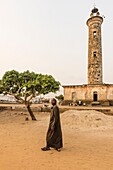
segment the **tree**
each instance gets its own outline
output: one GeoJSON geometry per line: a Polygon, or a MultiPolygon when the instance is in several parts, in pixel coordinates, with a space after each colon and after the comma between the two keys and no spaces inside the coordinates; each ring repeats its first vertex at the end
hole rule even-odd
{"type": "Polygon", "coordinates": [[[18,102],[25,104],[26,107],[32,119],[32,120],[36,120],[36,119],[32,111],[30,106],[32,105],[31,100],[38,95],[42,94],[46,94],[50,92],[55,92],[59,90],[60,83],[54,79],[51,75],[46,75],[38,74],[33,72],[29,72],[28,70],[24,72],[20,73],[18,71],[12,70],[10,71],[8,71],[3,75],[0,86],[0,93],[9,94],[14,96],[18,102]]]}
{"type": "Polygon", "coordinates": [[[62,94],[58,96],[55,97],[60,101],[63,101],[64,100],[64,96],[62,94]]]}

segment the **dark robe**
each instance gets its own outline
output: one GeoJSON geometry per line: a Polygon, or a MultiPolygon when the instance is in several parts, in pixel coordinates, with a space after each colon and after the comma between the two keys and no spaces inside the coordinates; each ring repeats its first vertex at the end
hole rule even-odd
{"type": "Polygon", "coordinates": [[[52,147],[58,149],[63,147],[62,140],[62,134],[60,120],[60,116],[59,109],[57,105],[56,105],[52,107],[50,116],[50,120],[49,127],[47,133],[46,139],[47,145],[48,147],[52,147]]]}

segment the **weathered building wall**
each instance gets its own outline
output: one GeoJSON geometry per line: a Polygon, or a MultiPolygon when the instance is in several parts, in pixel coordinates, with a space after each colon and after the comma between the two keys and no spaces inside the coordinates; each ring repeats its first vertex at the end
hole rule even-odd
{"type": "Polygon", "coordinates": [[[113,100],[113,85],[108,85],[107,88],[107,100],[113,100]]]}
{"type": "Polygon", "coordinates": [[[102,101],[103,99],[103,101],[107,100],[106,86],[102,85],[94,85],[90,86],[87,86],[86,101],[94,101],[94,93],[98,94],[97,95],[97,101],[102,101]]]}
{"type": "Polygon", "coordinates": [[[64,86],[64,100],[73,100],[75,102],[79,100],[86,101],[92,101],[90,102],[94,101],[94,94],[97,94],[97,101],[102,101],[113,100],[113,85],[106,85],[102,84],[104,85],[88,85],[72,86],[64,86]]]}
{"type": "Polygon", "coordinates": [[[85,100],[86,89],[85,85],[84,88],[81,84],[81,86],[65,86],[64,89],[64,100],[75,100],[73,101],[80,100],[85,100]]]}

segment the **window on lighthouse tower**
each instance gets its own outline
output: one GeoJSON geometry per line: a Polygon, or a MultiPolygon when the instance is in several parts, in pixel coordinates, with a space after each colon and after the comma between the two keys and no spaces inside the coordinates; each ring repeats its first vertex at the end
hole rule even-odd
{"type": "Polygon", "coordinates": [[[95,30],[93,33],[93,37],[96,38],[96,34],[97,34],[95,30]]]}
{"type": "Polygon", "coordinates": [[[93,57],[95,58],[97,56],[96,52],[93,52],[93,57]]]}

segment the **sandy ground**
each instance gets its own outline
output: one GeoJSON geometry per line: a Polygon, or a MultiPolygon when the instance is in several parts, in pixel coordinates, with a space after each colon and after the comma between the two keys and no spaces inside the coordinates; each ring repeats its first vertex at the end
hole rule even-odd
{"type": "MultiPolygon", "coordinates": [[[[9,110],[0,112],[0,170],[113,170],[113,128],[101,128],[97,127],[96,129],[89,126],[85,129],[81,129],[73,126],[70,126],[72,121],[73,120],[73,124],[76,119],[70,119],[69,116],[67,120],[66,113],[61,115],[62,130],[63,132],[64,147],[60,153],[52,149],[50,151],[44,152],[39,149],[45,145],[45,138],[49,120],[49,113],[35,113],[38,120],[34,122],[30,120],[25,122],[26,113],[22,113],[19,111],[7,111],[9,110]]],[[[109,122],[106,118],[101,120],[108,121],[109,122]]],[[[73,117],[73,112],[70,116],[73,117]]],[[[80,119],[78,122],[84,120],[80,119]]],[[[97,121],[101,119],[99,117],[97,121]]],[[[76,118],[76,113],[75,116],[76,118]]]]}

